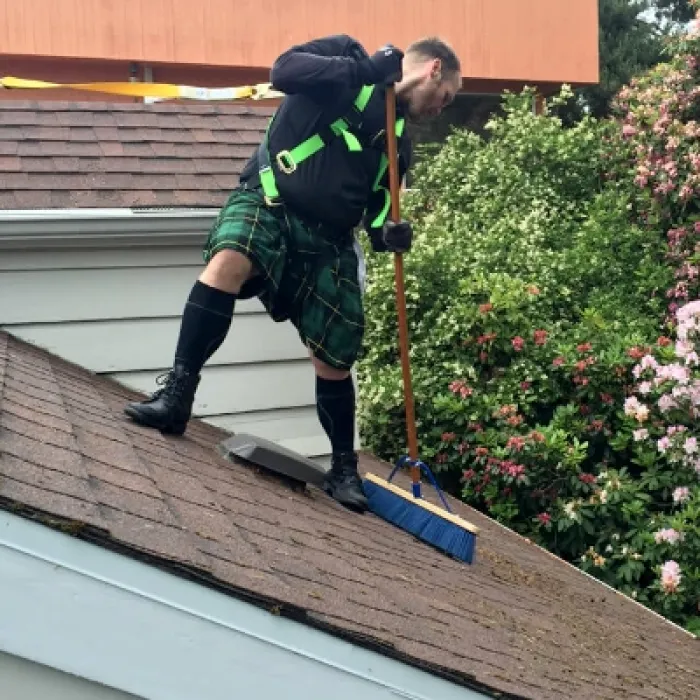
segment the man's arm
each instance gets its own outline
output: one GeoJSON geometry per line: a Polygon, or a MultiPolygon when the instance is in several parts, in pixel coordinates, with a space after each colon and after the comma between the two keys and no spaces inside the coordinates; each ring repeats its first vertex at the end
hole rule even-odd
{"type": "Polygon", "coordinates": [[[324,90],[346,87],[358,88],[365,84],[372,84],[382,81],[398,63],[399,69],[403,53],[392,47],[386,51],[380,51],[371,58],[358,41],[347,35],[332,35],[294,46],[279,56],[274,63],[271,72],[271,81],[273,88],[287,94],[302,93],[319,94],[324,90]]]}

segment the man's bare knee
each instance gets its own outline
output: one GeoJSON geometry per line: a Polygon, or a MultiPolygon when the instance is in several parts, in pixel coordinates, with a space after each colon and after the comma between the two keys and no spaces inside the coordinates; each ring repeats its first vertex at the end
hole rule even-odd
{"type": "Polygon", "coordinates": [[[335,368],[320,360],[311,353],[310,354],[317,375],[323,379],[330,380],[341,381],[350,376],[350,371],[335,368]]]}
{"type": "Polygon", "coordinates": [[[215,254],[209,262],[199,278],[202,283],[232,294],[238,294],[243,284],[249,279],[253,277],[256,273],[250,260],[239,252],[229,249],[224,249],[215,254]]]}

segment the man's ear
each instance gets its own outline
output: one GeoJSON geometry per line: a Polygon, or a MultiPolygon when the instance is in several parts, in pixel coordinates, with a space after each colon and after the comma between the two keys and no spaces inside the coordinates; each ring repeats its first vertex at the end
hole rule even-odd
{"type": "Polygon", "coordinates": [[[434,82],[439,83],[442,78],[442,64],[440,58],[435,58],[431,63],[430,73],[430,77],[434,82]]]}

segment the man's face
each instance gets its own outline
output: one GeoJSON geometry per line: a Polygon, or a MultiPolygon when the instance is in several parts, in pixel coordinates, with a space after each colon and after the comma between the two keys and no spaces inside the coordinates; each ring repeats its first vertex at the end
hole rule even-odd
{"type": "Polygon", "coordinates": [[[422,66],[420,79],[407,96],[407,104],[408,114],[411,119],[418,122],[437,117],[454,99],[461,86],[461,79],[459,75],[450,75],[443,77],[441,72],[440,61],[436,59],[422,66]]]}

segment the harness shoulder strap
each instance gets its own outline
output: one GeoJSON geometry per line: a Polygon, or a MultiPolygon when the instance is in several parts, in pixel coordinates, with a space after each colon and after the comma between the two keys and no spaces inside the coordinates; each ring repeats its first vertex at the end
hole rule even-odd
{"type": "MultiPolygon", "coordinates": [[[[388,160],[386,154],[383,153],[380,161],[380,165],[373,186],[373,191],[376,192],[383,190],[385,199],[384,204],[381,210],[374,219],[371,224],[372,228],[377,228],[383,225],[390,208],[391,202],[389,189],[380,185],[382,179],[388,167],[388,160]]],[[[396,135],[399,139],[403,133],[405,125],[405,120],[401,118],[396,121],[396,135]]]]}
{"type": "MultiPolygon", "coordinates": [[[[350,127],[359,128],[362,122],[362,113],[366,107],[374,91],[374,85],[365,85],[360,90],[348,114],[334,121],[329,127],[331,135],[335,137],[339,136],[343,137],[349,150],[355,152],[362,151],[362,146],[357,136],[350,131],[350,127]]],[[[290,150],[282,150],[276,154],[275,159],[280,170],[286,174],[291,174],[296,170],[297,165],[321,150],[326,144],[321,134],[315,134],[290,150]]],[[[259,176],[267,204],[271,206],[279,204],[279,194],[270,160],[269,149],[269,133],[277,112],[269,121],[264,137],[258,148],[258,156],[259,176]]]]}

